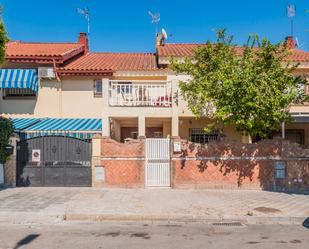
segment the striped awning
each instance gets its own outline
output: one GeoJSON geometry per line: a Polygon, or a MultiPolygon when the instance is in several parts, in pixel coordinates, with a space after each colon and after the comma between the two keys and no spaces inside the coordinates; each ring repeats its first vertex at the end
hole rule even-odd
{"type": "Polygon", "coordinates": [[[86,132],[101,131],[102,127],[102,123],[101,119],[90,119],[84,118],[86,119],[62,118],[64,119],[58,118],[46,118],[48,119],[43,119],[39,122],[23,130],[27,132],[32,131],[36,132],[37,131],[60,131],[81,132],[86,132]]]}
{"type": "Polygon", "coordinates": [[[12,123],[13,123],[14,130],[19,131],[27,128],[39,122],[40,122],[41,119],[35,118],[14,118],[16,119],[12,119],[12,123]]]}
{"type": "Polygon", "coordinates": [[[30,89],[36,92],[38,91],[38,78],[37,71],[34,69],[0,69],[0,88],[5,88],[26,89],[30,89]]]}

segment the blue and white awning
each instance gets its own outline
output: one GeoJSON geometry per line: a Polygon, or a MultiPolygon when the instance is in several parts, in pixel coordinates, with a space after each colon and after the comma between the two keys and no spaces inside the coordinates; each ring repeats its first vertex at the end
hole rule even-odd
{"type": "Polygon", "coordinates": [[[25,129],[25,131],[69,131],[82,132],[97,131],[101,131],[102,127],[102,123],[101,119],[82,119],[66,118],[60,119],[62,118],[49,118],[47,119],[42,119],[40,122],[33,125],[25,129]]]}
{"type": "Polygon", "coordinates": [[[41,119],[35,118],[16,118],[12,119],[12,121],[14,129],[14,130],[19,131],[27,128],[39,122],[40,122],[41,119]]]}
{"type": "Polygon", "coordinates": [[[5,88],[26,89],[30,89],[36,92],[38,91],[38,78],[37,71],[34,69],[0,69],[0,88],[5,88]]]}
{"type": "Polygon", "coordinates": [[[56,118],[34,119],[30,118],[28,119],[12,119],[13,124],[16,131],[21,133],[21,138],[25,139],[42,136],[62,136],[73,137],[83,139],[90,139],[96,134],[101,133],[102,127],[102,119],[84,119],[80,118],[76,119],[72,118],[56,118]]]}

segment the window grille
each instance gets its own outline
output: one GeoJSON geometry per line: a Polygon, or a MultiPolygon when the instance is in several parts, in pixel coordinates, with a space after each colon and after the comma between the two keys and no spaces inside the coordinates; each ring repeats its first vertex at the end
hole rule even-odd
{"type": "Polygon", "coordinates": [[[35,97],[36,95],[36,94],[33,90],[29,89],[10,88],[9,88],[5,88],[7,89],[3,89],[3,97],[6,98],[10,98],[31,97],[35,97]]]}
{"type": "Polygon", "coordinates": [[[286,163],[284,162],[275,162],[274,169],[275,169],[274,174],[275,179],[284,179],[286,176],[286,163]]]}
{"type": "Polygon", "coordinates": [[[190,141],[191,141],[195,143],[200,143],[205,144],[209,142],[218,140],[219,134],[218,130],[213,131],[210,133],[206,133],[203,128],[190,128],[189,131],[190,141]]]}

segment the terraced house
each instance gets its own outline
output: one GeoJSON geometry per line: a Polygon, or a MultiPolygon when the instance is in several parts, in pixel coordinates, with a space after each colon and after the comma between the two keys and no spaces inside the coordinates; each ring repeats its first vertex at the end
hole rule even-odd
{"type": "MultiPolygon", "coordinates": [[[[157,36],[155,53],[127,53],[93,52],[89,51],[87,36],[81,32],[76,43],[32,43],[17,41],[9,42],[6,47],[6,63],[1,70],[0,83],[0,114],[13,120],[16,131],[19,135],[17,147],[17,185],[76,186],[87,186],[100,181],[104,183],[109,181],[111,185],[120,181],[126,182],[119,185],[149,186],[171,186],[170,163],[171,155],[169,138],[179,138],[193,142],[204,144],[218,139],[218,133],[205,134],[203,129],[209,121],[207,118],[196,119],[182,98],[178,88],[179,81],[190,79],[185,75],[177,75],[169,69],[169,58],[174,57],[180,60],[193,56],[194,49],[203,44],[167,44],[162,35],[157,36]],[[141,147],[135,140],[139,138],[149,138],[141,147]],[[97,142],[98,134],[109,140],[97,142]],[[128,165],[124,171],[118,163],[128,165]],[[135,149],[132,153],[123,153],[130,150],[128,146],[135,149]],[[112,152],[101,152],[110,147],[112,152]],[[131,168],[132,158],[136,161],[131,168]],[[139,164],[145,160],[145,167],[139,164]],[[158,167],[158,160],[162,162],[158,167]],[[96,161],[92,160],[95,155],[96,161]]],[[[295,122],[285,127],[286,138],[305,147],[309,146],[309,105],[295,105],[290,108],[295,122]]],[[[309,53],[294,49],[292,38],[287,38],[292,50],[291,60],[300,63],[297,74],[309,74],[309,53]]],[[[236,141],[247,142],[247,138],[231,127],[225,127],[223,132],[226,138],[236,141]]],[[[181,151],[181,146],[175,142],[173,152],[181,151]]]]}

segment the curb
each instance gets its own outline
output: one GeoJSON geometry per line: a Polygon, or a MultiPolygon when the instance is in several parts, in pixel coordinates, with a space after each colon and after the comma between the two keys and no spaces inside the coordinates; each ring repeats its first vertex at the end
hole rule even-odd
{"type": "Polygon", "coordinates": [[[207,224],[220,223],[240,223],[244,225],[301,225],[309,228],[309,217],[293,217],[277,216],[279,217],[272,216],[268,217],[240,216],[232,216],[228,215],[219,217],[220,216],[205,216],[183,215],[164,215],[148,214],[144,215],[136,214],[80,214],[76,213],[74,214],[70,213],[64,214],[49,213],[49,214],[30,212],[32,213],[16,212],[15,214],[4,212],[0,214],[0,223],[21,224],[31,224],[35,223],[40,224],[52,224],[66,222],[94,222],[117,221],[130,221],[167,222],[184,222],[191,223],[198,222],[207,224]]]}
{"type": "Polygon", "coordinates": [[[125,215],[95,214],[66,214],[63,218],[64,221],[98,222],[109,221],[163,221],[172,222],[170,221],[179,222],[201,222],[209,224],[216,223],[233,223],[238,222],[243,224],[254,225],[270,225],[274,224],[295,225],[303,225],[308,217],[231,217],[233,216],[219,217],[196,216],[186,215],[141,215],[129,214],[125,215]]]}

